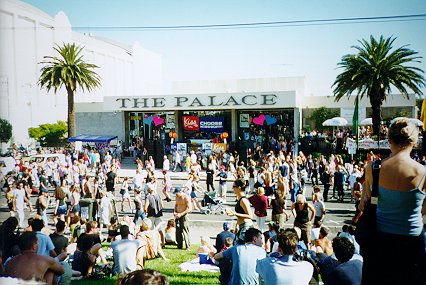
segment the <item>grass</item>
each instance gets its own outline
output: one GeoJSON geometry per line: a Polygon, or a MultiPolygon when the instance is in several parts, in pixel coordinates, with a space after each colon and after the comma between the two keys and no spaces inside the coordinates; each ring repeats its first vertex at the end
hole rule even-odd
{"type": "MultiPolygon", "coordinates": [[[[198,246],[193,244],[190,251],[183,250],[179,250],[172,246],[166,246],[164,252],[169,261],[165,261],[161,258],[157,258],[152,260],[147,260],[145,264],[145,268],[154,269],[159,271],[166,275],[169,278],[170,284],[220,284],[218,277],[219,277],[219,273],[213,273],[205,271],[193,272],[182,272],[178,267],[181,263],[192,260],[197,256],[196,253],[198,246]]],[[[71,285],[92,285],[96,284],[105,285],[114,285],[116,281],[116,277],[111,278],[107,278],[99,280],[84,280],[72,281],[71,285]]]]}

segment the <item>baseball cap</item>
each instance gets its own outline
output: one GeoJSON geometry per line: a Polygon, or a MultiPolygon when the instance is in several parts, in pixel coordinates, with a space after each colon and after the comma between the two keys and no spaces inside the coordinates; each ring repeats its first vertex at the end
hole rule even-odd
{"type": "Polygon", "coordinates": [[[48,193],[48,189],[44,188],[41,188],[41,192],[44,193],[48,193]]]}
{"type": "Polygon", "coordinates": [[[173,193],[175,194],[181,192],[182,190],[182,188],[180,187],[175,187],[175,189],[173,193]]]}
{"type": "Polygon", "coordinates": [[[223,225],[223,230],[227,231],[228,229],[229,231],[230,226],[229,222],[224,222],[223,225]]]}

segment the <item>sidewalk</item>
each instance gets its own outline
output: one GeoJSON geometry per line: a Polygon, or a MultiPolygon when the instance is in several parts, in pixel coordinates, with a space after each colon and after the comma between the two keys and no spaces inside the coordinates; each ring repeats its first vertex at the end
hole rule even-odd
{"type": "MultiPolygon", "coordinates": [[[[126,177],[133,178],[136,172],[136,162],[135,164],[133,158],[129,157],[126,157],[122,159],[121,164],[121,169],[118,170],[118,177],[123,178],[121,177],[126,177]]],[[[188,174],[186,171],[182,172],[177,172],[169,171],[170,176],[172,180],[187,180],[188,176],[188,174]]],[[[163,179],[163,175],[161,169],[162,168],[157,168],[155,172],[155,176],[158,180],[162,180],[163,179]]],[[[206,173],[203,169],[200,173],[200,180],[202,181],[206,181],[206,173]]],[[[234,178],[232,176],[228,176],[228,181],[234,181],[234,178]]],[[[145,168],[142,172],[143,175],[146,176],[146,171],[145,168]]]]}

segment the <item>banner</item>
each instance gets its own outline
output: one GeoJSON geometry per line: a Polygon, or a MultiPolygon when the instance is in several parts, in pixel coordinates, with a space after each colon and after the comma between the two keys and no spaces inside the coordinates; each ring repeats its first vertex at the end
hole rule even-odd
{"type": "MultiPolygon", "coordinates": [[[[364,140],[359,140],[358,144],[358,148],[361,149],[377,149],[378,147],[377,141],[370,139],[362,139],[364,140]]],[[[348,150],[352,148],[356,147],[356,141],[352,139],[348,138],[346,141],[346,147],[348,150]]],[[[389,143],[387,139],[383,140],[380,140],[379,145],[380,145],[380,149],[390,149],[390,147],[389,143]]]]}
{"type": "Polygon", "coordinates": [[[240,114],[240,128],[248,128],[250,127],[249,114],[240,114]]]}
{"type": "Polygon", "coordinates": [[[199,120],[199,127],[201,132],[212,132],[219,133],[223,132],[224,128],[224,117],[200,117],[199,120]]]}
{"type": "Polygon", "coordinates": [[[167,114],[166,117],[166,128],[172,129],[175,128],[175,115],[173,114],[167,114]]]}
{"type": "Polygon", "coordinates": [[[185,143],[177,143],[176,146],[176,151],[178,151],[181,156],[182,162],[185,157],[186,157],[187,153],[187,144],[185,143]]]}
{"type": "Polygon", "coordinates": [[[211,148],[212,152],[218,153],[225,152],[226,150],[226,144],[224,143],[212,143],[212,147],[211,148]]]}
{"type": "Polygon", "coordinates": [[[212,152],[212,143],[203,143],[202,146],[202,150],[203,150],[205,155],[210,155],[212,152]]]}
{"type": "Polygon", "coordinates": [[[194,131],[198,131],[200,130],[199,125],[199,117],[197,116],[182,116],[183,128],[185,130],[194,131]]]}

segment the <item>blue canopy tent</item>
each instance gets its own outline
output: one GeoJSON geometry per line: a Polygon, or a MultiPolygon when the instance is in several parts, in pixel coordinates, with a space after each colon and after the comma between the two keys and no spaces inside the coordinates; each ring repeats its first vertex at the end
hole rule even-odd
{"type": "Polygon", "coordinates": [[[79,135],[77,136],[68,138],[68,142],[74,142],[79,141],[84,142],[103,143],[109,143],[110,141],[118,138],[118,136],[110,136],[92,135],[79,135]]]}

